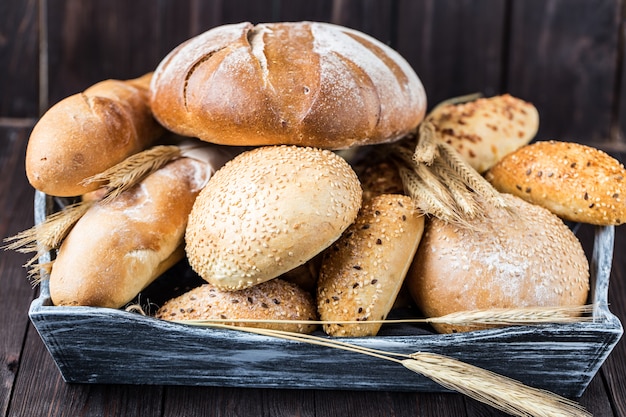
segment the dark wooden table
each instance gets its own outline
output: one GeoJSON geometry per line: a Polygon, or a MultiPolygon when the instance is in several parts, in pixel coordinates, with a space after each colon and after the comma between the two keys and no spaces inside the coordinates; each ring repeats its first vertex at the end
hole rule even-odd
{"type": "MultiPolygon", "coordinates": [[[[68,384],[64,382],[34,327],[30,324],[27,311],[38,290],[31,285],[22,266],[28,258],[24,255],[8,251],[0,253],[0,416],[127,416],[131,417],[216,416],[382,416],[495,416],[503,414],[461,395],[444,393],[416,393],[271,389],[242,389],[215,387],[190,387],[68,384]]],[[[27,182],[24,172],[25,145],[32,126],[27,122],[3,125],[0,129],[0,234],[5,238],[33,225],[33,190],[27,182]]],[[[626,416],[626,343],[621,340],[579,401],[596,416],[626,416]]],[[[626,263],[623,254],[626,249],[626,227],[617,227],[616,243],[610,290],[611,310],[626,323],[626,263]]]]}

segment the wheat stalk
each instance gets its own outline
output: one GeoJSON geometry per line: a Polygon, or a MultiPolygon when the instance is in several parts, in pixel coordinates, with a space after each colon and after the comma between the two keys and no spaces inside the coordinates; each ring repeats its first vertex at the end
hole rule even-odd
{"type": "MultiPolygon", "coordinates": [[[[367,323],[394,324],[404,324],[433,323],[455,325],[506,325],[510,326],[517,325],[529,325],[586,322],[592,321],[594,317],[582,315],[593,312],[594,304],[589,305],[548,307],[498,308],[483,310],[473,310],[456,312],[437,317],[371,320],[367,323]]],[[[362,324],[362,321],[350,320],[298,320],[276,319],[234,319],[230,318],[222,319],[216,318],[212,319],[188,320],[175,321],[179,323],[200,326],[216,323],[273,323],[296,324],[362,324]]]]}
{"type": "Polygon", "coordinates": [[[439,155],[436,137],[436,133],[432,123],[420,123],[418,130],[418,139],[412,158],[418,165],[423,163],[430,166],[436,159],[439,155]]]}
{"type": "Polygon", "coordinates": [[[549,417],[592,416],[584,408],[575,402],[547,391],[527,386],[518,381],[446,356],[424,352],[417,352],[410,355],[410,359],[400,361],[407,369],[427,377],[444,387],[453,390],[512,415],[532,417],[549,417]]]}
{"type": "Polygon", "coordinates": [[[440,102],[436,105],[433,108],[426,117],[426,120],[429,115],[433,113],[438,109],[445,106],[466,103],[483,97],[482,93],[470,93],[470,94],[454,97],[444,100],[440,102]]]}
{"type": "Polygon", "coordinates": [[[406,354],[368,348],[354,344],[312,335],[273,330],[234,326],[225,324],[213,324],[212,327],[240,331],[352,352],[369,356],[401,364],[407,369],[426,377],[446,388],[453,390],[498,409],[519,416],[544,416],[558,417],[591,416],[588,412],[579,404],[550,392],[527,386],[518,381],[446,356],[433,353],[418,352],[406,354]]]}
{"type": "Polygon", "coordinates": [[[168,163],[182,156],[182,152],[179,146],[171,145],[160,145],[148,149],[131,156],[127,158],[123,161],[104,171],[88,178],[82,181],[84,185],[95,183],[103,184],[108,190],[102,201],[106,203],[110,201],[168,163]]]}

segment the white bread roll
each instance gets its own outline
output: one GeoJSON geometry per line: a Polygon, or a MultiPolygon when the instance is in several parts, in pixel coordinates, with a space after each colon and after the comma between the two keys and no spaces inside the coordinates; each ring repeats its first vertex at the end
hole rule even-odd
{"type": "Polygon", "coordinates": [[[181,158],[166,165],[109,203],[96,202],[76,224],[61,245],[51,271],[49,287],[52,300],[55,305],[79,305],[118,308],[129,302],[144,288],[168,268],[184,256],[182,248],[184,232],[193,203],[198,193],[208,180],[213,170],[206,163],[193,159],[181,158]]]}
{"type": "Polygon", "coordinates": [[[604,152],[582,144],[558,141],[540,141],[524,147],[505,157],[486,174],[486,179],[499,191],[513,194],[525,200],[546,208],[562,218],[570,221],[601,225],[619,225],[626,222],[626,170],[621,163],[604,152]]]}
{"type": "Polygon", "coordinates": [[[335,241],[354,220],[361,205],[362,191],[356,175],[348,163],[331,151],[293,146],[267,146],[245,152],[230,161],[216,173],[198,196],[191,212],[186,234],[186,250],[190,265],[204,279],[222,290],[236,290],[255,285],[276,277],[308,261],[335,241]]]}
{"type": "Polygon", "coordinates": [[[539,115],[537,110],[532,104],[507,94],[486,98],[482,98],[462,104],[450,104],[437,107],[426,117],[433,124],[440,139],[454,147],[469,164],[482,174],[507,154],[530,142],[536,135],[539,124],[539,115]]]}
{"type": "Polygon", "coordinates": [[[29,139],[25,160],[26,174],[31,185],[36,189],[50,195],[59,196],[78,196],[95,190],[103,184],[96,183],[84,185],[82,181],[111,167],[128,157],[152,145],[165,131],[153,118],[149,105],[149,83],[153,74],[149,73],[138,79],[124,81],[120,80],[105,80],[94,85],[82,92],[65,98],[53,106],[45,113],[34,127],[29,139]]]}
{"type": "Polygon", "coordinates": [[[347,148],[352,146],[393,141],[416,128],[425,115],[426,97],[422,84],[412,68],[397,52],[366,34],[347,28],[326,23],[310,22],[260,24],[242,23],[216,27],[189,40],[174,49],[156,68],[151,87],[153,111],[158,120],[171,131],[215,143],[244,146],[285,144],[335,149],[347,148]]]}
{"type": "MultiPolygon", "coordinates": [[[[193,289],[175,298],[169,300],[156,312],[155,317],[170,321],[223,319],[264,320],[317,320],[315,305],[311,295],[294,284],[277,278],[252,287],[236,291],[222,291],[208,283],[193,289]]],[[[257,322],[229,322],[225,324],[303,333],[310,333],[316,329],[317,325],[313,324],[257,322]]]]}
{"type": "MultiPolygon", "coordinates": [[[[562,220],[547,210],[509,194],[503,194],[508,208],[500,209],[486,205],[485,218],[476,218],[470,230],[433,218],[428,220],[423,238],[405,281],[417,305],[427,317],[437,317],[460,311],[502,308],[577,306],[586,304],[589,287],[589,266],[580,242],[562,220]]],[[[474,326],[455,326],[444,324],[434,324],[435,329],[444,333],[473,330],[474,326]]]]}
{"type": "Polygon", "coordinates": [[[410,197],[401,195],[381,194],[364,203],[354,224],[349,227],[339,240],[324,252],[317,289],[317,306],[321,321],[362,321],[364,324],[324,324],[324,329],[327,334],[334,336],[375,336],[378,332],[382,323],[365,324],[369,320],[382,320],[386,318],[394,303],[421,239],[424,227],[424,216],[420,214],[410,197]]]}

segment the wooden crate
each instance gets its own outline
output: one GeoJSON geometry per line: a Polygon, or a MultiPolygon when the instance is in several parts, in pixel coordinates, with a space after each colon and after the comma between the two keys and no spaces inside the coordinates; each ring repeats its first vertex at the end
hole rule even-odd
{"type": "MultiPolygon", "coordinates": [[[[399,364],[358,354],[237,331],[203,328],[173,323],[121,310],[89,307],[58,307],[51,304],[47,281],[43,281],[39,298],[33,301],[29,312],[30,318],[58,367],[65,381],[76,383],[154,384],[364,390],[421,391],[446,391],[442,387],[428,379],[405,369],[399,364]]],[[[608,309],[607,300],[614,240],[614,227],[595,227],[594,249],[590,262],[592,286],[590,301],[596,303],[592,321],[575,323],[509,327],[454,334],[436,334],[415,326],[406,326],[374,337],[341,339],[353,344],[400,353],[423,351],[446,355],[521,381],[526,384],[572,398],[580,396],[623,334],[622,324],[608,309]]],[[[36,223],[41,222],[52,203],[51,198],[37,191],[35,199],[36,223]]],[[[47,254],[43,261],[49,260],[52,254],[47,254]]]]}

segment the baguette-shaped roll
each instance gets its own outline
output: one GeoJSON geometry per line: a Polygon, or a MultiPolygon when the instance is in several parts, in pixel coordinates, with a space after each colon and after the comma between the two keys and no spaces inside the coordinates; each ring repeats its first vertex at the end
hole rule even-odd
{"type": "Polygon", "coordinates": [[[83,186],[82,181],[111,167],[128,157],[150,146],[163,134],[164,130],[153,117],[149,105],[149,84],[152,73],[137,79],[124,81],[120,80],[105,80],[94,85],[82,92],[65,98],[50,108],[41,118],[35,126],[30,136],[25,159],[26,174],[31,185],[36,189],[50,195],[59,196],[73,196],[82,195],[98,188],[102,184],[94,183],[83,186]]]}
{"type": "Polygon", "coordinates": [[[139,292],[182,257],[181,249],[188,217],[196,197],[211,175],[211,170],[207,164],[191,158],[181,158],[170,163],[147,177],[140,183],[108,203],[96,202],[75,225],[60,247],[52,268],[49,285],[52,300],[55,305],[80,305],[119,308],[133,299],[139,292]]]}
{"type": "Polygon", "coordinates": [[[261,328],[303,333],[310,333],[318,326],[309,323],[277,322],[269,322],[276,320],[316,320],[316,311],[312,296],[307,292],[295,284],[277,278],[255,286],[236,291],[223,291],[208,283],[193,289],[175,298],[169,300],[155,313],[157,318],[171,321],[224,319],[239,320],[259,320],[259,322],[230,322],[231,325],[261,328]]]}
{"type": "Polygon", "coordinates": [[[604,152],[588,146],[572,142],[550,141],[540,141],[524,147],[505,157],[485,175],[489,182],[501,192],[515,195],[527,201],[544,207],[565,220],[600,225],[619,225],[626,222],[626,170],[621,163],[604,152]]]}
{"type": "MultiPolygon", "coordinates": [[[[318,283],[317,298],[318,313],[322,321],[353,321],[382,320],[386,318],[394,303],[421,239],[424,228],[424,217],[418,211],[410,197],[401,195],[385,194],[379,195],[364,203],[354,224],[349,227],[339,240],[325,252],[318,283]]],[[[331,336],[372,336],[378,333],[382,323],[367,324],[324,324],[324,331],[331,336]]]]}

